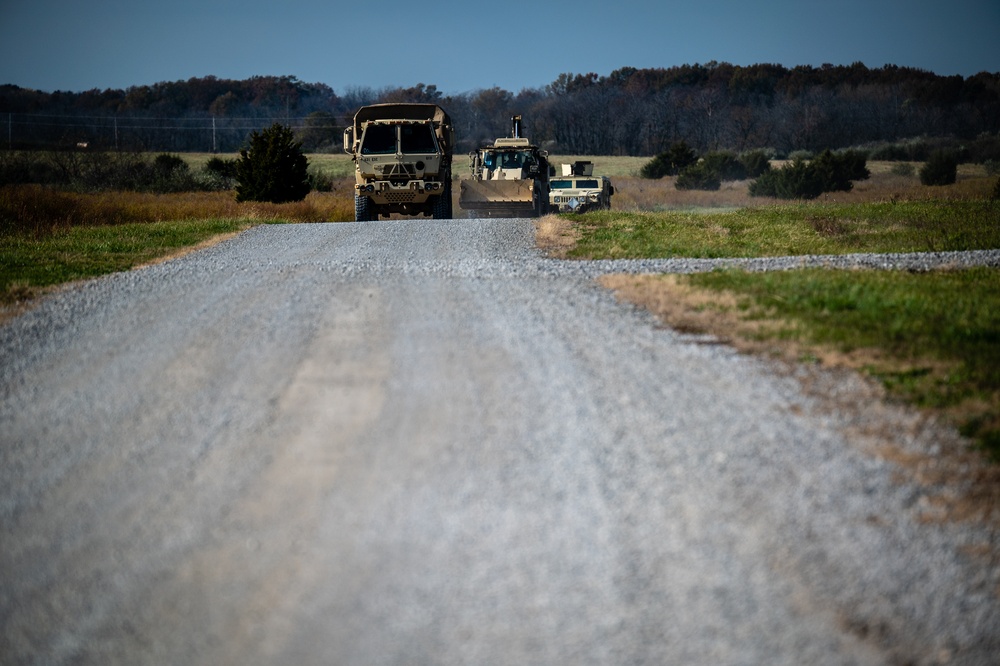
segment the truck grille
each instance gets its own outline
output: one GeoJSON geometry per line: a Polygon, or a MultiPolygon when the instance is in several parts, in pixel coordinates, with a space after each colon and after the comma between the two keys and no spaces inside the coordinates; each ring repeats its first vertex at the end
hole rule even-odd
{"type": "Polygon", "coordinates": [[[415,192],[409,191],[404,191],[396,192],[388,191],[383,193],[385,198],[389,203],[407,203],[415,201],[415,192]]]}

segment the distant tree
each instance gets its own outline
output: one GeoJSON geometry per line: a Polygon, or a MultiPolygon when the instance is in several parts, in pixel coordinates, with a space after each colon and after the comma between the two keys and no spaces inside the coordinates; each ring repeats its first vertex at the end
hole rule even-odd
{"type": "Polygon", "coordinates": [[[640,169],[640,176],[649,179],[658,179],[668,175],[677,175],[683,169],[696,163],[698,158],[694,151],[683,141],[677,141],[667,151],[658,155],[640,169]]]}
{"type": "Polygon", "coordinates": [[[764,171],[749,187],[750,196],[767,196],[785,199],[812,199],[825,192],[851,190],[853,186],[852,180],[863,180],[868,178],[870,174],[867,168],[864,154],[858,151],[847,151],[843,153],[836,153],[826,150],[812,160],[798,158],[780,169],[764,171]]]}
{"type": "Polygon", "coordinates": [[[301,149],[301,143],[295,141],[292,129],[275,122],[271,127],[251,134],[248,148],[241,149],[236,168],[236,201],[261,201],[280,203],[303,200],[310,190],[308,175],[308,161],[301,149]]]}
{"type": "Polygon", "coordinates": [[[738,158],[735,153],[727,151],[715,151],[705,155],[702,162],[707,170],[714,172],[720,181],[729,181],[742,180],[747,178],[747,170],[745,166],[738,158]]]}
{"type": "Polygon", "coordinates": [[[929,158],[919,172],[921,183],[928,186],[941,186],[955,183],[957,178],[957,159],[952,151],[938,150],[931,154],[929,158]]]}
{"type": "Polygon", "coordinates": [[[719,171],[705,159],[695,164],[684,168],[679,174],[675,183],[675,188],[679,190],[704,190],[711,191],[718,190],[721,184],[719,171]]]}
{"type": "Polygon", "coordinates": [[[222,190],[228,190],[233,188],[236,180],[238,159],[226,159],[214,156],[207,160],[203,168],[204,178],[209,189],[222,190]]]}
{"type": "Polygon", "coordinates": [[[329,113],[342,121],[363,105],[379,102],[433,102],[447,108],[463,146],[506,134],[511,111],[521,113],[533,142],[569,154],[653,155],[682,136],[696,152],[725,149],[740,151],[768,146],[782,156],[801,148],[812,152],[854,146],[870,147],[868,158],[923,162],[936,147],[964,148],[960,161],[1000,160],[1000,72],[982,72],[970,77],[942,76],[923,70],[888,65],[873,70],[861,64],[787,67],[770,64],[742,66],[713,62],[652,69],[625,67],[608,75],[564,73],[549,85],[512,94],[498,89],[445,96],[432,84],[382,89],[346,88],[339,96],[326,84],[302,82],[291,76],[256,76],[242,81],[207,77],[108,90],[42,92],[8,84],[0,85],[0,111],[9,116],[7,147],[61,149],[85,142],[92,148],[131,148],[159,152],[203,151],[234,152],[245,139],[248,119],[257,130],[276,120],[294,126],[314,112],[329,113]]]}
{"type": "Polygon", "coordinates": [[[340,142],[343,128],[337,122],[334,116],[328,112],[316,111],[311,113],[304,119],[302,128],[299,132],[298,136],[302,143],[303,150],[307,152],[317,152],[329,150],[340,142]]]}
{"type": "Polygon", "coordinates": [[[180,156],[169,154],[159,154],[154,158],[147,188],[156,192],[178,192],[196,189],[196,185],[187,163],[180,156]]]}
{"type": "Polygon", "coordinates": [[[796,160],[781,168],[767,171],[749,185],[749,195],[754,196],[761,196],[785,199],[812,199],[818,197],[824,190],[822,177],[809,163],[803,160],[796,160]]]}
{"type": "Polygon", "coordinates": [[[391,103],[440,103],[443,93],[437,89],[437,85],[427,85],[423,83],[418,83],[417,85],[407,88],[397,88],[386,90],[380,97],[380,102],[391,103]]]}
{"type": "Polygon", "coordinates": [[[753,150],[741,154],[739,159],[746,171],[746,177],[755,179],[771,168],[769,154],[763,150],[753,150]]]}
{"type": "Polygon", "coordinates": [[[213,116],[224,117],[232,115],[243,107],[243,103],[234,92],[230,90],[220,95],[210,103],[208,110],[213,116]]]}
{"type": "Polygon", "coordinates": [[[836,154],[827,149],[811,162],[811,167],[818,171],[824,185],[824,191],[850,191],[853,187],[853,180],[865,180],[870,177],[870,173],[866,166],[866,159],[863,153],[856,151],[847,151],[836,154]]]}
{"type": "Polygon", "coordinates": [[[513,107],[513,93],[498,87],[478,91],[471,99],[469,112],[470,118],[468,129],[477,145],[485,141],[491,141],[498,137],[507,136],[510,130],[510,119],[513,107]]]}

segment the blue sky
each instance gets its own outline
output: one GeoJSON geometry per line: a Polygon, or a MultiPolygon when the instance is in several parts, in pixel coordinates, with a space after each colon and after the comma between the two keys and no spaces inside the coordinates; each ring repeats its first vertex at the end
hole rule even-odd
{"type": "Polygon", "coordinates": [[[0,0],[0,82],[47,91],[119,88],[211,75],[238,80],[256,75],[293,75],[304,81],[329,84],[337,93],[358,85],[376,88],[430,84],[449,94],[498,86],[514,92],[546,85],[563,72],[608,74],[621,67],[662,67],[716,61],[744,65],[767,62],[787,65],[850,64],[859,60],[871,68],[889,64],[925,69],[944,75],[1000,72],[1000,0],[842,0],[832,3],[786,0],[748,2],[744,0],[627,0],[542,2],[454,0],[353,2],[301,0],[0,0]]]}

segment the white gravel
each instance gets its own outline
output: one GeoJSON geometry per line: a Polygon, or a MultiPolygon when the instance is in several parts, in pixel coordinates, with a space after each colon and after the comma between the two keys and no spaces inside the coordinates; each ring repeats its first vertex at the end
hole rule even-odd
{"type": "MultiPolygon", "coordinates": [[[[591,279],[599,273],[706,270],[721,263],[702,260],[563,262],[542,258],[534,248],[530,220],[459,220],[263,226],[186,258],[73,286],[0,327],[0,655],[3,664],[470,664],[1000,664],[1000,573],[989,563],[1000,542],[986,525],[923,520],[934,489],[918,485],[858,433],[875,421],[904,447],[929,450],[950,435],[891,405],[834,408],[865,388],[849,375],[830,379],[819,396],[763,361],[661,329],[650,315],[620,303],[591,279]]],[[[787,258],[721,262],[759,270],[826,264],[924,270],[937,265],[1000,264],[1000,252],[917,255],[787,258]]]]}

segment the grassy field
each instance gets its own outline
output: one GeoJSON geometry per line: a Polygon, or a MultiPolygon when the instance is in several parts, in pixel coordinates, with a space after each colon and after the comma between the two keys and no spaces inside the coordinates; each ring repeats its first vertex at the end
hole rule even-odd
{"type": "MultiPolygon", "coordinates": [[[[354,166],[350,155],[343,153],[319,154],[313,153],[307,156],[310,170],[326,176],[332,179],[349,178],[353,179],[354,171],[354,166]]],[[[179,156],[186,161],[192,170],[197,171],[203,169],[208,160],[214,157],[225,159],[235,159],[239,157],[238,153],[228,154],[198,153],[184,153],[179,156]]]]}
{"type": "Polygon", "coordinates": [[[62,192],[37,186],[0,186],[0,306],[10,306],[26,302],[54,285],[69,281],[127,269],[177,252],[185,247],[206,242],[213,237],[264,223],[344,221],[354,219],[352,183],[338,180],[332,192],[312,192],[301,202],[278,204],[253,202],[237,203],[233,192],[192,192],[169,194],[118,192],[91,194],[62,192]]]}
{"type": "MultiPolygon", "coordinates": [[[[940,271],[921,274],[823,270],[808,270],[766,274],[725,271],[693,276],[618,276],[603,280],[622,297],[652,310],[673,328],[712,335],[747,351],[854,368],[881,381],[890,394],[949,419],[993,458],[1000,459],[1000,269],[987,268],[964,271],[940,271]]],[[[745,183],[727,183],[718,192],[676,191],[669,178],[654,182],[630,177],[616,178],[615,210],[546,220],[539,228],[553,228],[545,242],[555,256],[574,259],[668,257],[740,257],[869,252],[913,252],[1000,248],[1000,201],[989,199],[997,180],[975,165],[964,165],[954,186],[922,187],[917,176],[896,176],[888,163],[873,163],[871,180],[857,182],[851,192],[832,193],[805,204],[748,197],[745,183]]]]}
{"type": "Polygon", "coordinates": [[[576,259],[671,257],[743,257],[809,254],[841,254],[859,252],[911,252],[1000,248],[1000,226],[997,221],[1000,203],[980,199],[976,200],[889,201],[874,203],[788,203],[733,209],[701,209],[697,211],[630,212],[602,211],[586,215],[576,223],[577,242],[567,257],[576,259]]]}
{"type": "Polygon", "coordinates": [[[72,281],[124,270],[176,253],[249,228],[254,223],[245,219],[186,220],[148,223],[131,222],[115,225],[73,226],[40,236],[19,235],[3,238],[0,244],[0,282],[3,286],[3,304],[10,305],[37,294],[49,287],[72,281]]]}

